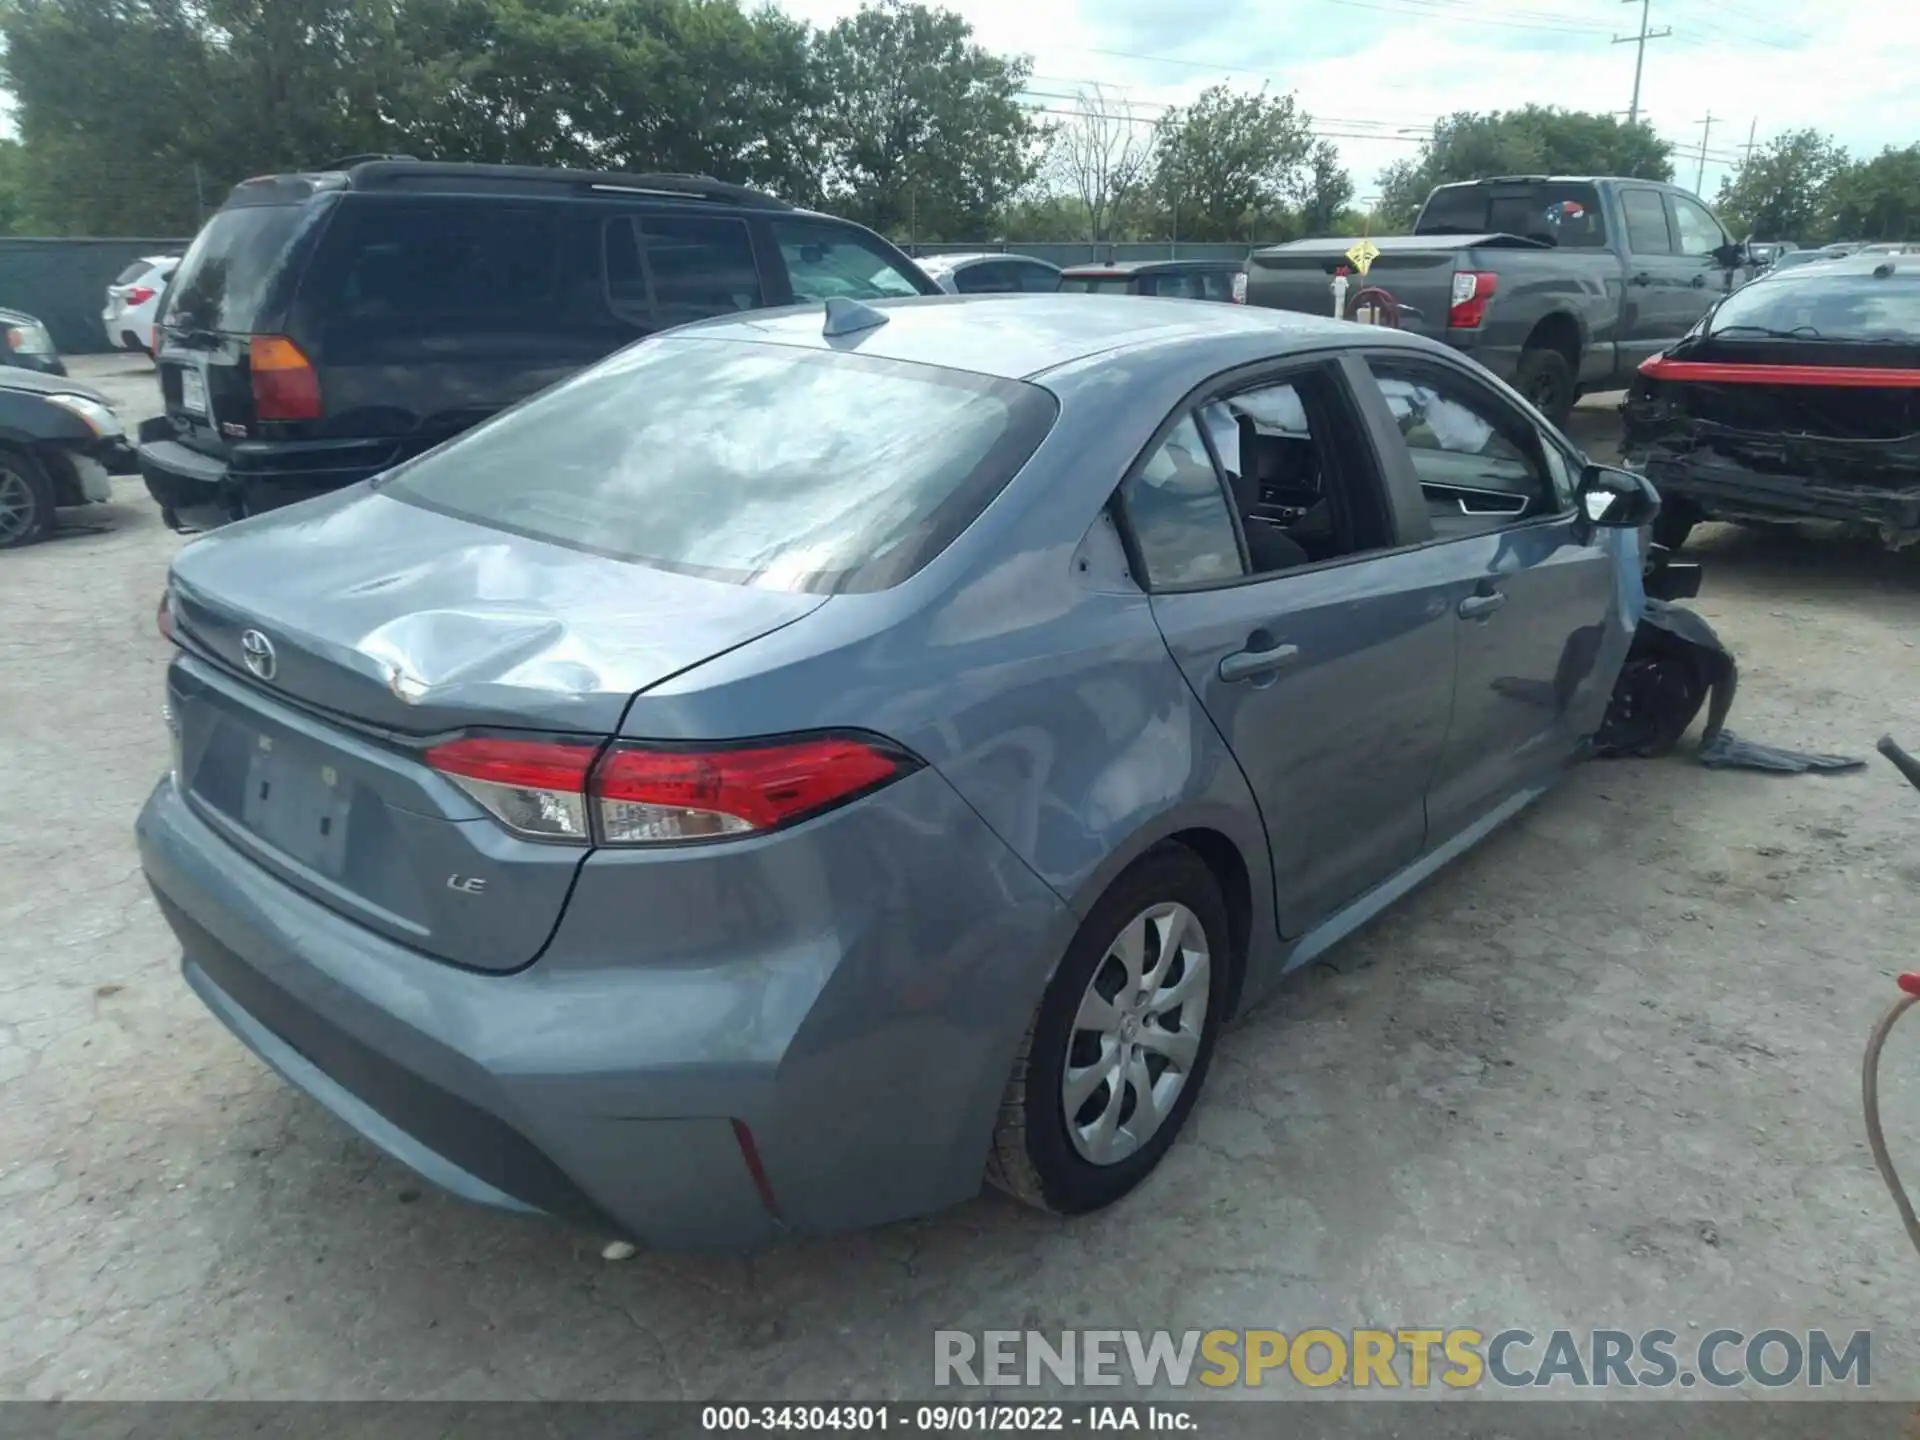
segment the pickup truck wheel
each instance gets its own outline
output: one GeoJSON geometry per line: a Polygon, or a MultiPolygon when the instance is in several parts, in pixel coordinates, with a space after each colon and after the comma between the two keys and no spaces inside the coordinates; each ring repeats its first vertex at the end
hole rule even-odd
{"type": "Polygon", "coordinates": [[[0,550],[22,547],[42,538],[52,521],[55,504],[53,484],[43,467],[31,456],[20,450],[0,447],[0,550]]]}
{"type": "Polygon", "coordinates": [[[1572,368],[1564,355],[1557,350],[1537,348],[1523,351],[1516,368],[1515,388],[1556,426],[1564,424],[1575,400],[1575,382],[1572,368]]]}

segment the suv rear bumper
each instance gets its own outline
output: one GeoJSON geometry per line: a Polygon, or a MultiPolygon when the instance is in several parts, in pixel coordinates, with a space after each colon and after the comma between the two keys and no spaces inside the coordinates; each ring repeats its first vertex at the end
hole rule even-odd
{"type": "Polygon", "coordinates": [[[143,422],[139,428],[138,469],[167,524],[174,529],[204,529],[342,489],[378,474],[392,462],[394,446],[388,442],[236,443],[228,459],[205,453],[180,441],[170,420],[160,417],[143,422]]]}
{"type": "MultiPolygon", "coordinates": [[[[781,910],[776,894],[713,893],[714,937],[734,948],[703,958],[655,956],[625,909],[623,955],[609,964],[594,939],[605,926],[572,915],[601,901],[576,897],[541,962],[511,975],[471,972],[431,959],[352,923],[239,856],[201,818],[169,777],[152,794],[136,826],[144,872],[182,946],[184,978],[218,1018],[283,1076],[385,1151],[449,1191],[482,1204],[553,1215],[671,1249],[748,1248],[786,1231],[833,1231],[935,1210],[976,1193],[1012,1054],[1074,917],[929,770],[861,803],[879,812],[823,842],[859,850],[855,863],[873,878],[870,896],[817,896],[787,915],[782,951],[763,949],[753,911],[781,910]],[[866,853],[874,836],[893,842],[890,861],[866,853]],[[900,894],[901,864],[926,885],[900,894]]],[[[768,837],[791,853],[770,867],[780,880],[833,885],[810,838],[768,837]]],[[[602,895],[632,887],[610,868],[599,879],[602,895]]]]}

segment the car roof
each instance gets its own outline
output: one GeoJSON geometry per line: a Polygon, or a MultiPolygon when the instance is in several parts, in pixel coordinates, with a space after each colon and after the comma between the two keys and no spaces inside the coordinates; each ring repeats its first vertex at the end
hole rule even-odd
{"type": "MultiPolygon", "coordinates": [[[[865,355],[1013,379],[1030,379],[1052,369],[1105,352],[1184,346],[1212,337],[1274,335],[1298,339],[1303,349],[1332,338],[1359,339],[1351,323],[1288,311],[1230,306],[1213,302],[1113,295],[1031,293],[925,297],[870,302],[869,307],[887,317],[884,325],[830,338],[823,335],[823,310],[816,305],[790,307],[701,322],[669,332],[669,338],[680,336],[779,344],[817,350],[846,349],[865,355]]],[[[1386,343],[1400,332],[1374,332],[1386,343]]]]}
{"type": "Polygon", "coordinates": [[[1126,275],[1196,269],[1236,268],[1244,262],[1228,259],[1185,258],[1126,261],[1092,262],[1064,267],[1062,271],[1063,276],[1088,277],[1104,275],[1126,275]]]}
{"type": "Polygon", "coordinates": [[[413,191],[425,193],[558,198],[565,196],[709,201],[755,209],[793,211],[796,207],[770,194],[701,175],[588,171],[551,167],[419,161],[404,157],[352,157],[317,170],[257,176],[235,185],[226,206],[295,203],[321,193],[343,191],[413,191]]]}
{"type": "Polygon", "coordinates": [[[927,273],[955,271],[986,262],[1013,261],[1034,264],[1050,269],[1058,269],[1052,263],[1038,257],[1016,252],[965,252],[913,257],[916,263],[927,273]]]}
{"type": "Polygon", "coordinates": [[[1777,275],[1770,271],[1750,283],[1754,285],[1826,281],[1835,277],[1856,276],[1872,276],[1883,270],[1903,279],[1920,279],[1920,253],[1893,254],[1882,252],[1863,252],[1842,257],[1827,257],[1816,263],[1794,266],[1777,275]]]}

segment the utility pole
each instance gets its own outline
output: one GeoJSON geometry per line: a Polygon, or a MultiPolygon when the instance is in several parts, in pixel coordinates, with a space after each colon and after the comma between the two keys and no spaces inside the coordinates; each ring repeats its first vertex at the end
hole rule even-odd
{"type": "Polygon", "coordinates": [[[1743,163],[1750,161],[1752,152],[1756,147],[1755,138],[1757,131],[1757,116],[1750,125],[1749,139],[1742,148],[1743,154],[1743,163]]]}
{"type": "Polygon", "coordinates": [[[1706,161],[1708,142],[1714,118],[1709,110],[1703,121],[1699,122],[1703,130],[1696,176],[1695,195],[1700,194],[1704,179],[1704,169],[1706,161]]]}
{"type": "Polygon", "coordinates": [[[1636,43],[1636,60],[1632,99],[1629,111],[1629,125],[1637,124],[1639,119],[1639,104],[1646,43],[1650,40],[1670,37],[1672,33],[1670,27],[1656,32],[1649,29],[1650,12],[1650,0],[1620,0],[1626,4],[1639,3],[1643,12],[1638,34],[1624,37],[1616,36],[1611,43],[1636,43]]]}

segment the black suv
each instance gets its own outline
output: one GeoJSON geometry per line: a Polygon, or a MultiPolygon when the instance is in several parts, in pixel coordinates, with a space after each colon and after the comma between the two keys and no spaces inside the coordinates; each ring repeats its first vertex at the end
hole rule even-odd
{"type": "Polygon", "coordinates": [[[643,335],[694,320],[794,302],[941,293],[904,253],[865,228],[711,179],[373,159],[322,172],[265,177],[241,183],[194,241],[173,278],[154,342],[166,414],[140,426],[140,469],[169,526],[180,529],[219,523],[358,482],[433,446],[643,335]]]}

